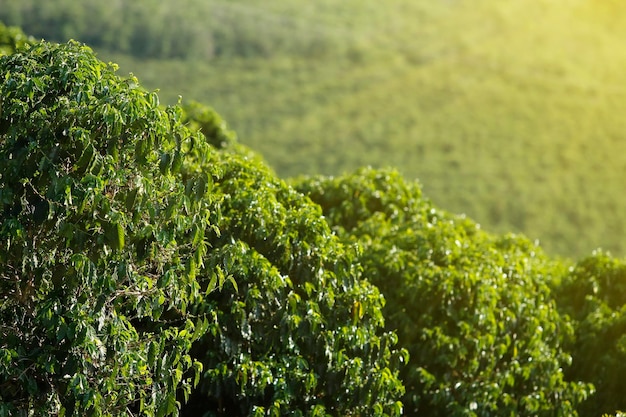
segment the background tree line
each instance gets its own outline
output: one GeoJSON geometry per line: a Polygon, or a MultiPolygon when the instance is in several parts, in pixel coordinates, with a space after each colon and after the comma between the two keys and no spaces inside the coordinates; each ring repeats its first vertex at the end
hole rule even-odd
{"type": "Polygon", "coordinates": [[[339,46],[323,30],[311,31],[311,24],[296,18],[282,17],[265,12],[257,6],[218,1],[185,0],[180,2],[151,0],[139,2],[120,0],[105,3],[92,0],[77,2],[62,0],[43,3],[32,0],[21,1],[3,0],[0,4],[0,20],[22,27],[26,32],[36,37],[54,41],[77,39],[99,49],[113,51],[141,58],[207,61],[219,56],[260,56],[267,57],[284,52],[306,55],[317,55],[339,46]]]}

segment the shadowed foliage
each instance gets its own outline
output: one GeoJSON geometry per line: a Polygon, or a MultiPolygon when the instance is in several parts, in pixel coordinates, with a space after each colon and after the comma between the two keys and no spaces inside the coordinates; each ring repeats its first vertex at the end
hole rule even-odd
{"type": "Polygon", "coordinates": [[[436,209],[421,194],[419,184],[407,182],[395,172],[363,169],[353,174],[337,178],[313,178],[299,181],[296,187],[320,205],[330,225],[344,241],[358,244],[362,248],[358,261],[367,277],[378,287],[388,301],[384,311],[389,328],[397,329],[400,345],[410,352],[410,362],[401,374],[408,390],[404,399],[407,416],[575,416],[576,406],[593,391],[584,382],[567,382],[563,370],[570,366],[571,358],[563,344],[571,337],[574,328],[559,315],[548,284],[562,273],[562,267],[544,256],[540,249],[524,238],[511,235],[499,237],[483,232],[474,222],[436,209]]]}
{"type": "Polygon", "coordinates": [[[97,60],[91,50],[74,42],[60,45],[43,42],[0,59],[0,277],[0,414],[104,415],[228,415],[400,415],[403,389],[396,370],[406,353],[394,349],[395,334],[383,332],[382,299],[376,288],[361,279],[350,249],[333,237],[317,206],[273,175],[250,151],[236,144],[232,133],[211,109],[160,107],[157,96],[140,88],[135,77],[118,78],[114,66],[97,60]],[[353,313],[354,304],[360,307],[358,318],[353,313]]]}

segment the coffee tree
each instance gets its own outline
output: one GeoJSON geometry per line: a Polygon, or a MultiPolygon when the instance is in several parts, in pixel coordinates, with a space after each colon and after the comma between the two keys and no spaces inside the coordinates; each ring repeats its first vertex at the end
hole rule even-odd
{"type": "Polygon", "coordinates": [[[188,217],[173,211],[173,202],[187,195],[181,179],[183,154],[196,144],[208,158],[208,149],[199,135],[193,136],[180,124],[176,109],[158,109],[156,95],[139,89],[135,79],[120,80],[111,67],[97,60],[91,51],[76,44],[56,45],[41,43],[27,50],[3,57],[0,63],[0,202],[1,206],[0,281],[1,306],[0,389],[3,412],[58,413],[68,415],[121,415],[132,409],[150,416],[175,413],[177,392],[188,393],[202,366],[188,355],[191,343],[199,337],[204,322],[187,315],[187,306],[200,298],[200,288],[191,271],[192,260],[198,256],[198,246],[184,242],[193,230],[207,228],[207,198],[197,193],[188,197],[188,217]]]}
{"type": "Polygon", "coordinates": [[[575,324],[576,336],[569,345],[573,358],[573,366],[567,370],[570,378],[590,381],[595,385],[597,392],[579,406],[579,415],[584,416],[593,416],[602,413],[610,413],[626,409],[626,400],[623,394],[623,381],[626,374],[626,264],[601,252],[596,252],[591,256],[577,262],[556,288],[557,300],[562,311],[573,319],[575,324]]]}
{"type": "Polygon", "coordinates": [[[589,385],[567,381],[563,372],[572,360],[563,347],[564,341],[572,335],[573,329],[558,313],[548,284],[562,272],[558,264],[549,262],[537,247],[521,237],[512,236],[496,237],[481,231],[478,225],[462,217],[456,217],[436,209],[422,197],[418,184],[405,182],[396,172],[363,169],[353,174],[338,178],[311,178],[298,181],[297,188],[319,204],[332,227],[345,242],[358,243],[362,249],[358,259],[366,277],[377,285],[388,301],[384,311],[388,327],[397,330],[400,345],[408,349],[411,361],[402,374],[407,392],[405,398],[406,415],[416,416],[571,416],[576,414],[576,405],[592,391],[589,385]]]}
{"type": "Polygon", "coordinates": [[[407,354],[394,348],[395,334],[383,331],[382,298],[377,289],[362,279],[352,248],[341,244],[328,228],[317,206],[273,175],[253,154],[235,143],[233,134],[207,109],[161,108],[156,95],[140,88],[135,78],[118,78],[113,65],[100,62],[90,49],[73,42],[61,45],[41,43],[0,58],[0,415],[126,416],[205,415],[400,415],[403,389],[396,372],[407,354]]]}
{"type": "Polygon", "coordinates": [[[376,288],[362,279],[353,248],[343,246],[331,232],[318,206],[274,176],[252,153],[236,143],[233,134],[219,128],[224,122],[210,109],[196,103],[185,107],[185,118],[191,127],[206,132],[210,142],[221,149],[223,174],[210,184],[212,195],[219,203],[213,210],[212,220],[220,232],[207,239],[211,249],[202,261],[212,274],[206,281],[209,290],[229,276],[235,285],[227,285],[195,307],[195,314],[211,317],[209,329],[193,349],[194,356],[201,359],[205,370],[199,386],[183,413],[190,416],[198,415],[210,405],[208,415],[342,415],[399,415],[403,409],[398,399],[403,391],[395,370],[407,359],[406,352],[394,350],[395,334],[378,332],[385,325],[381,311],[384,301],[376,288]]]}

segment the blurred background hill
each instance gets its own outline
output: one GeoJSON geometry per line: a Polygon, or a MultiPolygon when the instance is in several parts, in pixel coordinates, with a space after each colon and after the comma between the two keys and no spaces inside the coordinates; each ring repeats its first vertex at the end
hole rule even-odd
{"type": "Polygon", "coordinates": [[[111,1],[81,0],[0,0],[0,22],[20,26],[29,34],[57,42],[73,38],[91,45],[102,59],[118,62],[121,74],[133,72],[147,89],[158,89],[163,103],[197,100],[212,105],[238,133],[240,141],[259,151],[282,177],[316,174],[337,175],[364,165],[397,168],[405,177],[421,181],[425,194],[443,209],[470,216],[493,232],[521,232],[539,241],[549,253],[571,257],[586,255],[599,246],[618,256],[626,255],[626,190],[626,3],[616,0],[549,0],[496,2],[487,0],[357,0],[302,2],[283,0],[176,0],[111,1]]]}

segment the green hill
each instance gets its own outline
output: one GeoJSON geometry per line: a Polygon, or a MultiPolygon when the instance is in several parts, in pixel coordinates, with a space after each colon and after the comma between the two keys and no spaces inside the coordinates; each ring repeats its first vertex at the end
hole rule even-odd
{"type": "Polygon", "coordinates": [[[287,183],[276,176],[252,150],[240,144],[215,111],[200,104],[161,107],[157,95],[140,87],[137,77],[117,77],[117,66],[99,61],[91,49],[76,43],[39,43],[0,23],[0,65],[0,274],[0,415],[205,416],[441,416],[600,416],[625,408],[622,385],[626,360],[626,262],[599,252],[575,262],[547,257],[540,248],[522,236],[486,234],[474,221],[439,209],[422,195],[421,186],[392,170],[362,169],[339,177],[311,176],[287,183]]]}
{"type": "MultiPolygon", "coordinates": [[[[184,28],[178,19],[168,22],[164,13],[151,15],[155,35],[143,50],[154,51],[153,57],[134,58],[127,54],[132,50],[111,51],[112,44],[103,43],[98,56],[120,63],[122,72],[135,72],[150,89],[160,87],[161,100],[172,104],[181,93],[184,99],[211,103],[237,131],[240,141],[261,152],[281,176],[319,173],[337,175],[360,166],[395,167],[406,177],[419,179],[426,193],[438,206],[473,217],[488,230],[522,232],[554,254],[580,256],[599,246],[618,255],[626,255],[623,180],[626,170],[626,121],[622,116],[626,107],[626,49],[624,45],[626,5],[616,1],[575,0],[564,4],[550,0],[494,2],[479,0],[472,2],[400,0],[383,4],[372,0],[324,1],[306,4],[276,0],[264,1],[262,7],[251,1],[186,1],[178,8],[198,35],[182,58],[173,58],[155,45],[167,28],[184,28]]],[[[66,27],[65,35],[80,38],[66,27]]],[[[180,37],[188,32],[176,29],[180,37]]]]}

